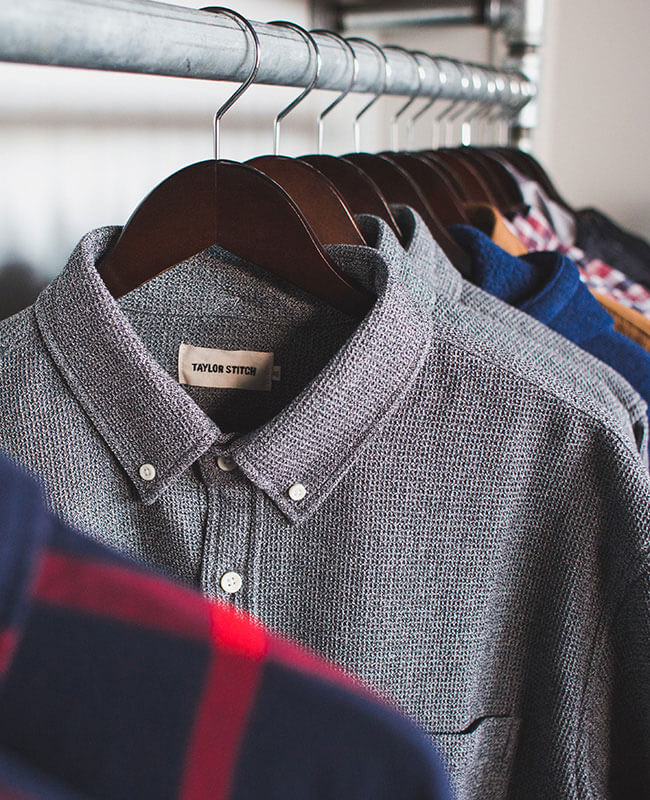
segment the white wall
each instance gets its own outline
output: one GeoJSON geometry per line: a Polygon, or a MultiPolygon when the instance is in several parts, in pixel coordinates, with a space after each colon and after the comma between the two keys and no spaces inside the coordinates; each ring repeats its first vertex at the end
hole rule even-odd
{"type": "Polygon", "coordinates": [[[567,201],[576,206],[595,205],[608,213],[621,223],[650,238],[650,4],[647,0],[618,0],[611,2],[588,0],[547,0],[544,80],[541,98],[541,124],[538,139],[538,153],[567,201]]]}

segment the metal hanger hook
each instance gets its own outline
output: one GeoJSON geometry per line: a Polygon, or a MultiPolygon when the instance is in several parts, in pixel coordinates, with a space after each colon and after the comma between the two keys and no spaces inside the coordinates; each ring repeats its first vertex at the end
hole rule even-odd
{"type": "Polygon", "coordinates": [[[458,70],[461,77],[461,91],[464,95],[457,99],[453,105],[448,108],[445,114],[445,145],[449,145],[449,138],[448,133],[453,127],[453,123],[459,118],[466,114],[473,101],[471,94],[472,86],[472,82],[468,76],[468,67],[461,62],[455,61],[453,62],[458,70]],[[449,113],[455,108],[458,108],[459,104],[461,106],[454,114],[449,113]]]}
{"type": "Polygon", "coordinates": [[[403,114],[413,103],[416,99],[420,96],[426,75],[424,69],[419,62],[415,54],[407,49],[399,45],[385,45],[384,50],[390,49],[400,51],[406,54],[413,62],[416,68],[418,84],[416,89],[406,102],[394,115],[391,121],[391,149],[396,152],[399,148],[399,119],[403,114]]]}
{"type": "MultiPolygon", "coordinates": [[[[448,133],[448,117],[451,112],[464,102],[463,97],[452,100],[450,103],[440,114],[435,117],[434,135],[436,131],[436,126],[439,130],[441,122],[444,132],[441,142],[433,142],[434,149],[440,144],[447,145],[448,133]]],[[[461,70],[459,69],[458,62],[450,58],[444,58],[448,63],[453,64],[461,75],[461,86],[463,81],[461,70]]]]}
{"type": "Polygon", "coordinates": [[[385,53],[382,48],[375,43],[362,37],[350,37],[346,41],[365,44],[377,52],[383,60],[384,72],[384,79],[380,90],[358,113],[355,117],[353,128],[354,132],[355,150],[360,153],[360,119],[377,101],[385,93],[392,75],[392,70],[385,53]]]}
{"type": "Polygon", "coordinates": [[[461,144],[468,147],[472,142],[473,137],[472,132],[472,125],[475,120],[485,113],[485,107],[490,101],[481,97],[481,92],[484,88],[489,95],[491,86],[483,69],[476,65],[467,65],[471,73],[471,84],[478,97],[471,97],[470,106],[473,101],[477,105],[472,112],[466,116],[462,123],[461,130],[461,144]]]}
{"type": "Polygon", "coordinates": [[[259,38],[251,23],[242,15],[231,9],[223,7],[206,7],[199,10],[224,15],[240,23],[250,35],[255,47],[255,56],[253,66],[248,76],[238,89],[234,92],[216,112],[213,121],[213,131],[215,160],[220,158],[220,122],[224,115],[250,86],[253,82],[257,74],[260,65],[261,49],[259,38]]]}
{"type": "Polygon", "coordinates": [[[310,49],[310,56],[312,51],[314,52],[316,64],[314,73],[310,82],[303,90],[293,101],[277,114],[274,120],[274,146],[273,151],[274,155],[278,155],[279,151],[280,135],[280,122],[301,103],[312,90],[316,84],[320,75],[322,62],[321,58],[320,51],[315,41],[308,31],[297,24],[293,22],[282,20],[275,20],[267,24],[287,27],[298,32],[302,37],[310,49]]]}
{"type": "Polygon", "coordinates": [[[487,144],[489,139],[482,134],[484,125],[491,116],[495,102],[498,102],[498,94],[499,88],[495,71],[484,68],[481,69],[486,79],[485,85],[487,96],[483,103],[479,104],[477,110],[466,120],[472,125],[475,120],[477,123],[477,140],[479,144],[487,144]]]}
{"type": "Polygon", "coordinates": [[[507,109],[504,99],[506,89],[508,88],[505,80],[501,75],[497,74],[495,78],[496,90],[496,111],[488,113],[486,120],[487,124],[495,127],[495,143],[500,144],[503,138],[503,143],[507,143],[507,132],[505,137],[502,137],[504,120],[507,128],[507,120],[509,119],[510,113],[507,109]]]}
{"type": "Polygon", "coordinates": [[[350,81],[348,87],[331,103],[319,114],[317,125],[318,134],[317,141],[317,149],[318,155],[322,153],[324,134],[324,118],[343,100],[349,95],[353,88],[358,77],[359,67],[358,59],[354,50],[347,40],[343,37],[336,33],[325,29],[316,29],[309,32],[313,34],[328,36],[341,44],[351,56],[352,62],[352,72],[350,81]]]}
{"type": "Polygon", "coordinates": [[[436,58],[423,51],[412,51],[413,57],[423,56],[431,61],[434,67],[438,81],[438,88],[425,104],[414,116],[410,118],[407,124],[407,148],[413,149],[414,130],[416,121],[422,117],[434,104],[439,97],[445,84],[447,79],[445,74],[440,68],[436,58]]]}

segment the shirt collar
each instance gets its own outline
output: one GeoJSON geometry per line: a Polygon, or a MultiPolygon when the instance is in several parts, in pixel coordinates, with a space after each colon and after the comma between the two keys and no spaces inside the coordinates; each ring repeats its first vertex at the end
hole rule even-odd
{"type": "Polygon", "coordinates": [[[612,327],[612,318],[591,294],[581,281],[578,268],[568,257],[556,252],[534,252],[518,258],[505,252],[480,231],[464,226],[450,226],[449,230],[457,241],[472,257],[476,284],[489,293],[514,306],[578,344],[585,342],[612,327]]]}
{"type": "Polygon", "coordinates": [[[381,256],[374,247],[344,246],[328,247],[328,252],[341,269],[378,296],[375,305],[332,360],[298,396],[273,419],[255,431],[231,441],[154,359],[131,325],[123,309],[148,303],[152,314],[160,303],[166,310],[174,309],[194,291],[192,307],[238,315],[248,313],[267,291],[271,302],[297,317],[308,307],[313,319],[314,301],[298,290],[280,290],[272,279],[255,277],[251,265],[219,270],[229,256],[215,248],[198,255],[144,285],[118,302],[108,292],[96,269],[95,264],[119,233],[120,228],[103,228],[86,235],[75,249],[63,273],[40,296],[34,308],[42,337],[66,382],[96,428],[135,485],[144,503],[154,502],[171,482],[208,450],[228,451],[243,472],[294,521],[311,513],[337,481],[362,442],[400,398],[423,359],[431,333],[431,321],[398,280],[406,255],[400,246],[384,248],[381,256]],[[307,494],[299,503],[290,499],[287,491],[296,482],[304,485],[307,494]],[[147,481],[140,472],[145,463],[155,466],[155,479],[147,481]],[[217,275],[220,291],[204,288],[217,275]]]}
{"type": "Polygon", "coordinates": [[[387,414],[397,406],[424,361],[432,335],[431,316],[413,299],[400,279],[407,257],[398,242],[384,243],[379,253],[381,229],[375,225],[374,234],[368,230],[367,246],[327,246],[327,252],[343,271],[377,296],[376,303],[348,340],[321,372],[281,413],[264,426],[237,443],[230,453],[242,470],[273,499],[281,510],[293,521],[300,521],[315,511],[334,488],[369,435],[378,428],[387,414]],[[290,500],[289,489],[298,482],[306,488],[306,496],[298,502],[290,500]]]}
{"type": "Polygon", "coordinates": [[[97,272],[95,264],[121,231],[118,227],[98,229],[84,236],[72,254],[64,271],[39,297],[35,305],[36,317],[44,342],[67,384],[103,439],[131,479],[145,504],[154,502],[171,482],[210,447],[219,438],[219,430],[186,393],[153,358],[134,330],[120,305],[111,295],[97,272]],[[141,472],[142,465],[154,465],[155,478],[147,480],[151,473],[141,472]]]}
{"type": "Polygon", "coordinates": [[[406,205],[391,205],[391,209],[402,235],[401,244],[388,225],[375,216],[359,215],[356,219],[366,240],[372,242],[382,255],[397,252],[399,256],[392,259],[399,271],[399,276],[404,282],[412,297],[432,310],[438,295],[453,301],[459,301],[463,290],[464,279],[432,236],[428,228],[418,213],[406,205]]]}
{"type": "Polygon", "coordinates": [[[561,254],[553,252],[541,252],[527,255],[522,258],[512,256],[497,245],[482,232],[468,226],[454,225],[448,228],[457,242],[472,256],[473,278],[476,284],[492,295],[528,313],[546,324],[562,313],[576,291],[580,282],[577,268],[561,254]]]}

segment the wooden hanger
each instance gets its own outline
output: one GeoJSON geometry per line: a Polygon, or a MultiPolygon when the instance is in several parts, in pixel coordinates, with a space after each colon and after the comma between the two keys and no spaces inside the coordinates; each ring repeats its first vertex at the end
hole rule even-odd
{"type": "Polygon", "coordinates": [[[515,169],[540,184],[548,196],[571,214],[574,215],[574,211],[559,193],[545,170],[531,154],[513,147],[501,147],[497,148],[493,148],[499,155],[511,163],[515,169]]]}
{"type": "Polygon", "coordinates": [[[384,156],[361,153],[353,153],[343,157],[362,168],[379,187],[387,201],[391,204],[410,206],[420,215],[431,234],[457,269],[464,275],[469,274],[470,258],[447,232],[432,212],[424,196],[415,182],[403,168],[384,156]]]}
{"type": "Polygon", "coordinates": [[[215,114],[215,159],[193,164],[177,172],[158,185],[135,210],[115,244],[98,265],[99,273],[114,296],[119,297],[160,274],[167,269],[215,244],[314,295],[353,316],[365,314],[372,304],[372,298],[338,272],[293,200],[277,183],[251,166],[219,159],[219,125],[221,118],[255,79],[260,62],[260,43],[253,26],[241,15],[229,9],[211,7],[204,10],[226,14],[237,20],[249,33],[255,45],[255,63],[248,78],[215,114]]]}
{"type": "Polygon", "coordinates": [[[434,238],[457,269],[464,275],[468,274],[470,267],[470,258],[448,233],[436,218],[416,183],[404,169],[384,156],[358,152],[360,148],[360,119],[379,98],[385,93],[391,74],[389,62],[383,50],[373,42],[359,37],[354,37],[347,40],[363,43],[373,48],[379,55],[383,62],[384,70],[384,79],[381,89],[356,115],[354,123],[354,135],[357,152],[345,155],[344,158],[361,168],[377,185],[389,204],[407,205],[414,209],[421,217],[434,238]]]}
{"type": "Polygon", "coordinates": [[[246,163],[262,172],[279,184],[289,195],[296,204],[321,244],[341,244],[364,245],[365,242],[345,198],[338,191],[335,185],[322,173],[311,164],[283,156],[268,155],[249,159],[246,163]]]}
{"type": "Polygon", "coordinates": [[[493,196],[497,209],[503,216],[511,217],[521,212],[525,205],[520,189],[510,173],[500,164],[496,164],[484,154],[480,148],[471,146],[472,136],[472,127],[475,122],[490,115],[493,109],[492,102],[499,83],[490,76],[490,70],[485,67],[466,63],[458,66],[464,74],[465,83],[470,91],[470,105],[474,105],[472,112],[463,119],[463,128],[462,145],[450,151],[466,165],[488,190],[493,196]]]}
{"type": "Polygon", "coordinates": [[[320,74],[322,61],[319,47],[311,34],[296,23],[282,21],[268,23],[291,28],[299,33],[315,55],[315,68],[311,81],[294,100],[276,115],[274,122],[274,154],[248,159],[247,163],[269,176],[285,190],[296,203],[319,240],[323,244],[343,244],[362,245],[366,243],[344,199],[330,180],[311,165],[280,155],[280,122],[304,100],[316,84],[320,74]]]}
{"type": "Polygon", "coordinates": [[[434,163],[442,163],[455,174],[464,187],[471,201],[485,203],[495,206],[497,202],[492,192],[477,172],[473,165],[469,164],[453,150],[445,148],[434,151],[426,151],[422,154],[434,163]]]}
{"type": "Polygon", "coordinates": [[[491,185],[498,186],[499,192],[505,200],[506,206],[505,216],[511,219],[518,214],[523,213],[527,206],[518,184],[512,175],[504,165],[489,155],[483,148],[470,146],[462,150],[468,154],[475,164],[481,164],[487,182],[491,185]]]}
{"type": "Polygon", "coordinates": [[[414,154],[401,152],[383,152],[384,156],[405,170],[419,187],[433,213],[443,226],[454,224],[470,224],[461,200],[450,183],[433,162],[429,161],[414,154]]]}
{"type": "Polygon", "coordinates": [[[407,152],[399,151],[399,120],[420,95],[426,74],[417,57],[417,53],[412,52],[398,45],[387,45],[384,49],[395,49],[405,53],[413,61],[417,76],[417,87],[409,99],[395,113],[391,121],[391,151],[384,151],[381,155],[400,167],[409,175],[419,188],[435,218],[444,226],[456,223],[469,223],[461,203],[453,188],[432,162],[407,152]]]}
{"type": "Polygon", "coordinates": [[[386,200],[375,182],[357,166],[351,162],[344,159],[328,155],[315,154],[300,157],[300,161],[310,164],[332,181],[354,215],[363,214],[368,214],[376,216],[385,221],[397,236],[401,236],[398,226],[386,200]]]}
{"type": "Polygon", "coordinates": [[[358,76],[359,66],[357,56],[351,44],[338,34],[328,30],[316,30],[311,32],[316,33],[332,38],[343,48],[351,66],[349,83],[345,90],[319,114],[317,125],[317,154],[313,155],[301,156],[299,160],[309,164],[332,181],[354,215],[361,214],[372,214],[385,221],[397,236],[401,236],[398,226],[386,201],[376,184],[357,166],[342,159],[322,154],[324,137],[324,119],[352,92],[358,76]]]}

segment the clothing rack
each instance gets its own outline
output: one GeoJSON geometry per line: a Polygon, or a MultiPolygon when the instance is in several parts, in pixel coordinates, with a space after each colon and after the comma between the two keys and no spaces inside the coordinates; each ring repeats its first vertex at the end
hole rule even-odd
{"type": "MultiPolygon", "coordinates": [[[[0,61],[173,76],[216,81],[245,81],[255,53],[249,34],[234,20],[225,15],[145,0],[22,0],[0,4],[0,61]]],[[[513,117],[535,94],[535,85],[516,71],[503,71],[448,59],[420,58],[421,76],[409,54],[387,48],[385,52],[392,74],[384,93],[391,95],[433,97],[502,107],[504,117],[513,117]]],[[[261,46],[261,60],[255,83],[300,87],[309,84],[314,70],[313,56],[298,32],[254,21],[261,46]]],[[[316,88],[342,91],[348,88],[352,66],[342,46],[329,36],[314,34],[323,62],[316,88]]],[[[374,49],[362,43],[354,43],[359,70],[352,92],[380,94],[385,81],[385,65],[374,49]]]]}

